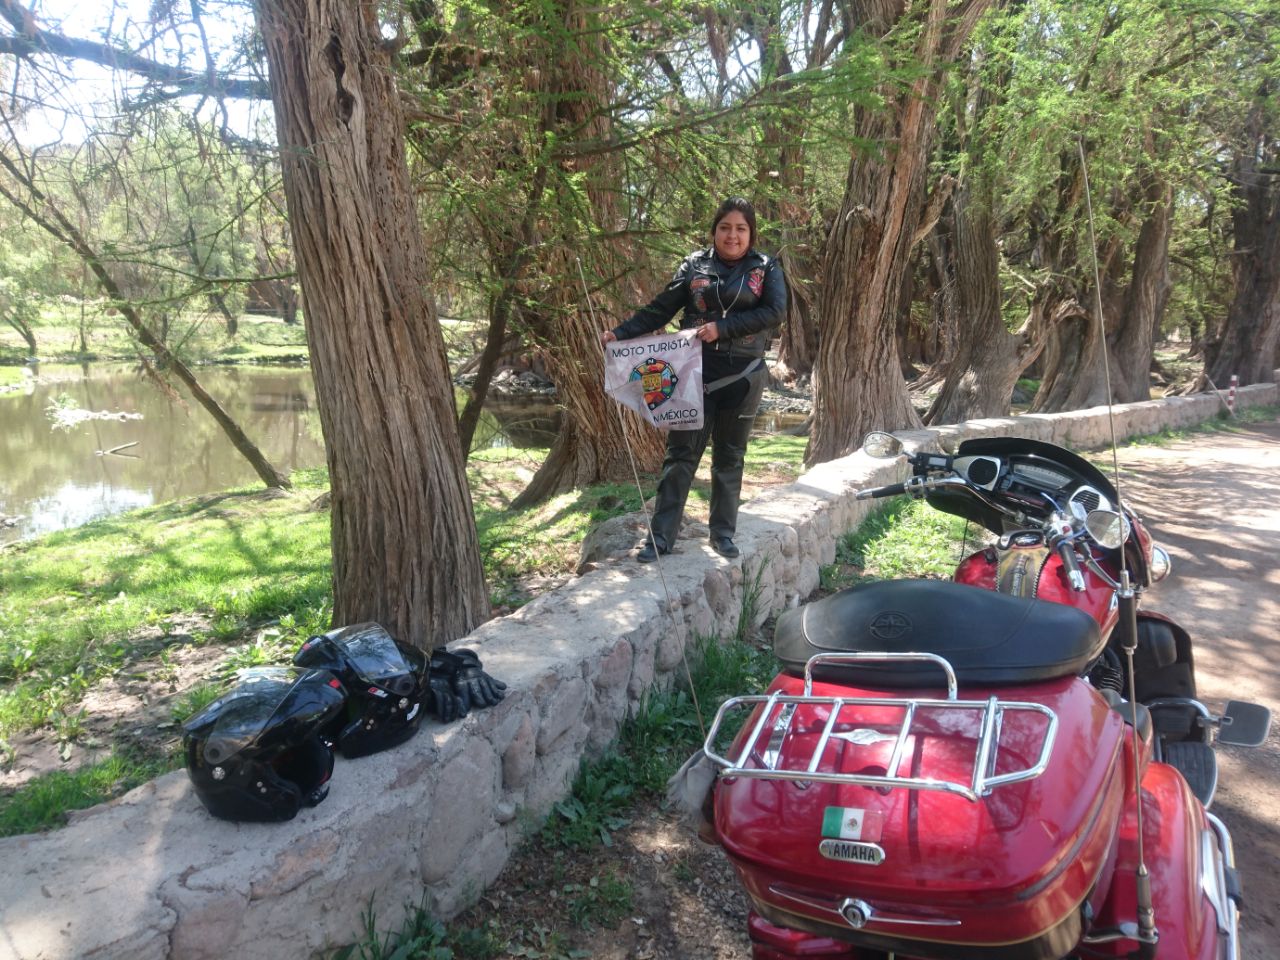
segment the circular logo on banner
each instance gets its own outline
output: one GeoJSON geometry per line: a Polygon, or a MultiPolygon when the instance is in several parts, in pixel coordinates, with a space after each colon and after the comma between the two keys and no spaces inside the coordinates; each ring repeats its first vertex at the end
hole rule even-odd
{"type": "Polygon", "coordinates": [[[671,398],[679,379],[673,366],[664,360],[651,357],[634,367],[630,374],[629,381],[641,380],[646,404],[650,410],[654,410],[671,398]]]}

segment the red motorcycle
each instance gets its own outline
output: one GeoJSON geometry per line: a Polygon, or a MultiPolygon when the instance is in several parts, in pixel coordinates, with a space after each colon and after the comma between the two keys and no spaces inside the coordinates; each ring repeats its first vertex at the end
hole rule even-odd
{"type": "MultiPolygon", "coordinates": [[[[784,668],[764,695],[735,697],[720,707],[703,750],[719,772],[712,792],[715,839],[725,848],[753,903],[748,926],[755,960],[799,957],[874,960],[1046,960],[1136,957],[1170,960],[1236,960],[1239,891],[1229,831],[1208,809],[1217,783],[1214,742],[1257,746],[1271,724],[1267,708],[1232,700],[1218,717],[1197,700],[1191,638],[1174,621],[1136,608],[1140,592],[1169,572],[1169,560],[1101,472],[1082,458],[1052,444],[1013,438],[966,440],[953,455],[915,453],[908,481],[858,493],[860,498],[909,494],[994,532],[999,540],[963,560],[951,581],[890,581],[851,587],[780,617],[773,646],[784,668]],[[728,729],[749,714],[731,744],[728,729]]],[[[875,456],[897,456],[903,446],[890,434],[872,434],[864,447],[875,456]]]]}

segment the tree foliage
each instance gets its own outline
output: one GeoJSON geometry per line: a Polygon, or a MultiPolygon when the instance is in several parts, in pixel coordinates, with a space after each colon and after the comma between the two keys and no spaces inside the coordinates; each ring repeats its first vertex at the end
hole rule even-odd
{"type": "MultiPolygon", "coordinates": [[[[464,456],[491,375],[502,362],[530,363],[557,382],[567,426],[525,499],[599,479],[630,475],[631,456],[652,467],[660,442],[602,403],[593,306],[610,326],[648,299],[689,249],[706,243],[708,219],[721,197],[741,192],[757,200],[763,246],[785,263],[792,299],[778,372],[799,378],[816,369],[812,462],[852,450],[865,428],[910,426],[921,412],[902,375],[932,362],[917,384],[939,388],[930,419],[1000,413],[1018,376],[1030,370],[1042,383],[1032,407],[1050,409],[1149,396],[1156,339],[1178,332],[1220,378],[1238,366],[1248,381],[1271,370],[1280,329],[1276,270],[1276,14],[1264,0],[1116,0],[1102,5],[1071,0],[749,0],[745,2],[521,0],[503,6],[464,0],[404,0],[364,10],[356,59],[337,41],[315,44],[326,78],[295,105],[296,139],[277,138],[238,121],[230,99],[265,95],[265,44],[244,8],[204,2],[154,7],[146,24],[119,15],[91,40],[0,0],[0,53],[13,81],[5,115],[26,176],[76,222],[125,299],[149,316],[161,342],[180,349],[187,304],[232,325],[248,282],[289,312],[294,244],[312,236],[311,276],[342,279],[424,242],[396,298],[417,305],[403,336],[434,355],[437,301],[468,335],[451,350],[475,355],[476,385],[459,421],[464,456]],[[387,202],[412,204],[413,220],[346,220],[342,204],[306,206],[294,190],[286,240],[282,177],[322,177],[314,159],[361,123],[348,189],[381,185],[368,163],[406,161],[406,179],[387,202]],[[70,58],[113,66],[122,78],[112,113],[95,119],[87,136],[38,146],[18,135],[39,103],[72,101],[70,58]],[[391,102],[371,97],[367,68],[395,79],[391,102]]],[[[6,322],[23,330],[19,291],[76,293],[79,277],[52,253],[0,245],[8,273],[0,297],[6,322]]],[[[335,315],[308,329],[332,384],[352,373],[351,358],[314,339],[340,327],[335,315]]],[[[350,323],[372,325],[385,295],[356,296],[312,282],[310,295],[352,300],[350,323]]],[[[256,8],[299,26],[322,14],[263,0],[256,8]]],[[[449,441],[425,444],[456,475],[449,441]]],[[[404,372],[383,356],[371,373],[395,379],[404,372]]],[[[419,360],[447,382],[449,372],[435,356],[419,360]]],[[[433,416],[455,416],[440,397],[433,416]]]]}

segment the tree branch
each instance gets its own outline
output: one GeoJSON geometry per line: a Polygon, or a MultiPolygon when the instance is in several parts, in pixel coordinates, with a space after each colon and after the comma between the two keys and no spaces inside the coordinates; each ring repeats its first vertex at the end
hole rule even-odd
{"type": "Polygon", "coordinates": [[[31,203],[12,191],[0,180],[0,195],[49,234],[72,249],[94,275],[112,303],[128,323],[137,339],[145,346],[183,382],[196,400],[220,425],[233,445],[250,463],[258,475],[268,487],[288,488],[291,482],[271,465],[224,408],[205,390],[189,367],[156,336],[123,293],[101,258],[81,232],[7,155],[0,151],[0,164],[31,197],[31,203]]]}
{"type": "Polygon", "coordinates": [[[0,37],[0,53],[26,59],[42,54],[86,61],[137,75],[166,87],[176,88],[180,93],[239,99],[270,99],[270,88],[263,81],[226,77],[212,73],[195,72],[155,61],[108,44],[68,37],[39,28],[31,15],[14,0],[0,0],[0,17],[9,22],[16,32],[14,36],[0,37]]]}

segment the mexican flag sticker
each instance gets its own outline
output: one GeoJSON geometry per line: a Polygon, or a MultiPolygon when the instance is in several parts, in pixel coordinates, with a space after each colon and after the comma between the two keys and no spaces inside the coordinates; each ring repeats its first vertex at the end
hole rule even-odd
{"type": "Polygon", "coordinates": [[[829,806],[824,811],[822,826],[822,836],[826,838],[852,840],[877,841],[881,839],[884,817],[881,811],[829,806]]]}

